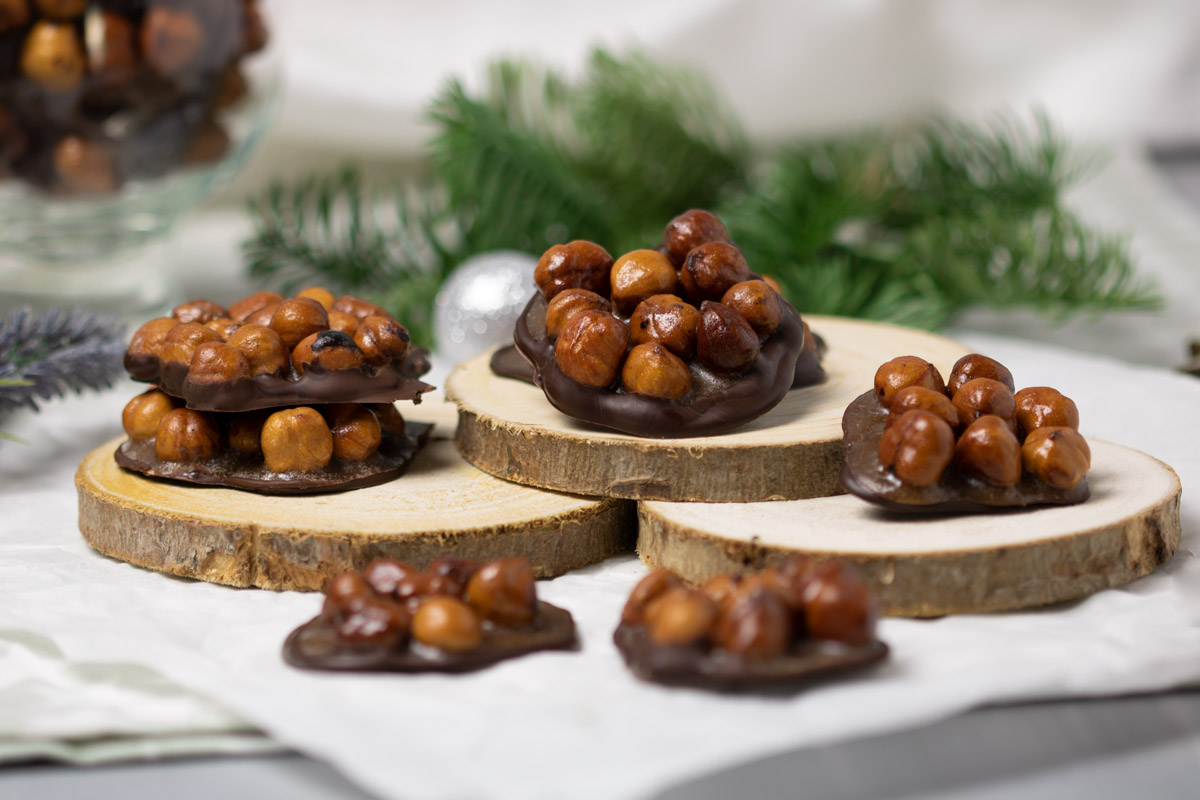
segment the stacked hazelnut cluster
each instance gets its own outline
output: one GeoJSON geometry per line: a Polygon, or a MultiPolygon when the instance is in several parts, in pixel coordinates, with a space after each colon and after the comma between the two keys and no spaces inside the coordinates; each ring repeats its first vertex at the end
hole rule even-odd
{"type": "Polygon", "coordinates": [[[842,560],[816,562],[795,554],[779,566],[748,575],[726,574],[715,576],[698,588],[688,588],[675,573],[661,568],[650,573],[633,590],[624,609],[614,640],[632,670],[650,680],[711,680],[719,684],[756,683],[765,679],[791,680],[829,669],[842,669],[876,661],[884,656],[888,649],[875,639],[877,602],[853,566],[842,560]]]}
{"type": "Polygon", "coordinates": [[[117,452],[120,464],[155,475],[269,490],[271,477],[291,476],[275,485],[289,490],[347,488],[396,476],[417,448],[392,400],[417,398],[431,388],[416,378],[429,367],[421,352],[411,352],[408,331],[380,307],[351,296],[336,298],[324,288],[312,287],[289,299],[271,292],[259,292],[224,308],[203,299],[176,306],[171,316],[151,320],[134,333],[124,361],[133,379],[157,383],[159,387],[132,399],[123,412],[123,425],[130,439],[117,452]]]}
{"type": "Polygon", "coordinates": [[[575,629],[569,613],[538,600],[532,567],[527,559],[512,556],[485,564],[458,558],[440,558],[423,571],[397,560],[377,560],[362,571],[338,574],[328,585],[321,615],[294,632],[285,645],[285,657],[294,665],[312,668],[387,669],[405,671],[469,669],[535,650],[571,647],[575,642],[575,629]]]}
{"type": "Polygon", "coordinates": [[[47,190],[74,193],[102,193],[116,190],[126,180],[160,176],[175,166],[211,162],[223,156],[230,140],[218,117],[245,97],[248,85],[240,67],[244,57],[264,48],[267,34],[255,0],[0,0],[0,175],[13,174],[47,190]]]}

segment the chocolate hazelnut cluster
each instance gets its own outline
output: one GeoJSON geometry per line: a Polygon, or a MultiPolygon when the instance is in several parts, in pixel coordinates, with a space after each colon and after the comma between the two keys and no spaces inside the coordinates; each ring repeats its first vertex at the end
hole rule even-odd
{"type": "Polygon", "coordinates": [[[242,68],[244,58],[265,48],[267,32],[256,0],[0,0],[0,177],[14,176],[50,192],[74,194],[115,192],[125,181],[157,177],[176,167],[208,163],[223,157],[231,142],[221,117],[249,92],[242,68]]]}
{"type": "Polygon", "coordinates": [[[285,659],[297,666],[321,669],[372,669],[406,671],[455,671],[472,669],[536,650],[570,648],[576,643],[575,628],[570,613],[538,600],[532,566],[526,558],[510,557],[484,564],[461,558],[439,558],[423,570],[397,560],[384,559],[373,562],[363,571],[341,573],[328,584],[321,614],[292,634],[285,645],[285,659]]]}
{"type": "Polygon", "coordinates": [[[731,686],[806,679],[833,669],[847,669],[880,660],[888,649],[874,637],[878,612],[876,600],[851,563],[842,560],[818,561],[793,554],[780,565],[747,575],[724,574],[713,577],[697,588],[687,586],[677,574],[665,569],[652,570],[633,590],[623,610],[614,639],[632,671],[649,680],[731,686]]]}
{"type": "Polygon", "coordinates": [[[1090,447],[1078,431],[1079,415],[1075,402],[1051,387],[1029,387],[1016,391],[1012,373],[1001,363],[980,354],[969,354],[956,361],[947,379],[929,362],[917,356],[901,356],[882,365],[876,373],[873,392],[853,402],[843,421],[848,450],[843,482],[847,489],[868,499],[878,499],[880,492],[865,485],[874,482],[871,469],[863,470],[864,451],[871,446],[858,434],[863,428],[879,432],[873,455],[877,461],[877,471],[892,483],[894,491],[881,493],[889,502],[947,510],[955,500],[992,507],[1029,505],[1044,502],[1079,502],[1088,495],[1085,480],[1090,464],[1090,447]]]}

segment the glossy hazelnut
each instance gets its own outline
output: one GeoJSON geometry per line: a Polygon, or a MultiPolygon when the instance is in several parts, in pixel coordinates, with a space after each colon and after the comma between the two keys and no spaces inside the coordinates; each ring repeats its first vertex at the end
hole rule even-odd
{"type": "Polygon", "coordinates": [[[272,471],[278,473],[311,471],[327,466],[333,454],[333,438],[329,428],[320,413],[309,407],[296,407],[275,412],[265,421],[261,435],[261,446],[266,466],[272,471]]]}
{"type": "Polygon", "coordinates": [[[738,596],[743,580],[741,576],[736,574],[720,574],[710,578],[703,583],[700,588],[717,606],[719,610],[724,610],[738,596]]]}
{"type": "Polygon", "coordinates": [[[695,354],[697,335],[700,322],[700,310],[675,295],[666,294],[651,296],[637,306],[630,320],[631,341],[636,345],[651,342],[658,342],[682,359],[689,359],[695,354]]]}
{"type": "Polygon", "coordinates": [[[198,323],[205,324],[215,320],[228,317],[228,312],[222,307],[210,301],[201,299],[186,302],[176,306],[171,313],[173,317],[182,323],[198,323]]]}
{"type": "Polygon", "coordinates": [[[345,312],[332,309],[328,311],[329,329],[341,332],[353,337],[357,332],[359,328],[360,322],[358,318],[345,312]]]}
{"type": "Polygon", "coordinates": [[[444,594],[458,597],[462,597],[470,580],[483,565],[475,560],[453,557],[442,557],[431,563],[426,570],[426,575],[429,581],[428,594],[444,594]]]}
{"type": "Polygon", "coordinates": [[[1042,427],[1034,430],[1027,437],[1021,449],[1023,468],[1045,483],[1060,489],[1071,489],[1082,481],[1090,467],[1090,448],[1083,436],[1070,427],[1042,427]]]}
{"type": "Polygon", "coordinates": [[[680,273],[682,284],[690,300],[695,303],[706,300],[718,301],[733,285],[751,279],[750,270],[740,250],[733,245],[722,242],[712,242],[698,246],[689,252],[680,273]]]}
{"type": "Polygon", "coordinates": [[[87,46],[88,71],[92,79],[103,84],[114,85],[128,82],[135,76],[138,65],[136,34],[133,23],[121,15],[107,11],[96,10],[86,18],[84,28],[84,40],[87,46]]]}
{"type": "Polygon", "coordinates": [[[156,72],[166,77],[177,77],[187,72],[202,54],[206,36],[201,22],[189,11],[156,4],[148,8],[143,19],[140,34],[141,49],[145,63],[156,72]]]}
{"type": "Polygon", "coordinates": [[[261,325],[251,324],[244,324],[228,336],[227,343],[241,351],[247,360],[252,376],[263,375],[281,376],[287,368],[288,354],[279,335],[272,329],[261,325]]]}
{"type": "Polygon", "coordinates": [[[556,339],[561,333],[563,328],[572,316],[582,311],[594,310],[609,313],[612,309],[611,303],[605,298],[589,290],[577,288],[569,288],[558,293],[549,301],[546,311],[546,331],[549,339],[556,339]]]}
{"type": "Polygon", "coordinates": [[[534,621],[537,609],[537,598],[533,571],[528,559],[513,556],[486,564],[471,577],[466,588],[466,600],[482,618],[500,625],[512,627],[528,625],[534,621]]]}
{"type": "Polygon", "coordinates": [[[629,316],[643,300],[651,296],[663,294],[679,294],[680,284],[675,268],[666,256],[654,250],[636,250],[619,257],[612,266],[610,273],[610,294],[617,311],[624,316],[629,316]]]}
{"type": "Polygon", "coordinates": [[[261,437],[263,425],[271,412],[266,410],[258,411],[244,412],[232,415],[228,426],[228,438],[230,447],[240,452],[252,455],[261,455],[261,437]]]}
{"type": "Polygon", "coordinates": [[[431,580],[426,574],[420,572],[415,574],[405,575],[398,580],[393,591],[393,597],[405,604],[410,613],[414,613],[425,598],[432,594],[444,594],[444,592],[431,592],[431,580]]]}
{"type": "Polygon", "coordinates": [[[1002,382],[988,378],[974,378],[963,384],[953,396],[952,401],[958,413],[961,425],[969,425],[981,416],[993,415],[1011,423],[1015,410],[1015,402],[1013,394],[1002,382]]]}
{"type": "Polygon", "coordinates": [[[587,386],[604,387],[611,385],[618,375],[625,356],[629,340],[629,330],[625,323],[610,314],[599,311],[583,311],[573,316],[565,326],[555,345],[555,363],[566,376],[577,382],[587,386]]]}
{"type": "Polygon", "coordinates": [[[803,605],[807,634],[816,639],[833,640],[854,644],[866,644],[873,640],[878,613],[877,604],[871,592],[854,567],[846,561],[829,561],[815,566],[804,588],[803,605]]]}
{"type": "Polygon", "coordinates": [[[958,412],[949,397],[944,394],[922,386],[908,386],[895,393],[890,406],[887,425],[891,426],[902,416],[909,411],[919,409],[931,412],[943,420],[953,428],[957,429],[959,425],[958,412]]]}
{"type": "Polygon", "coordinates": [[[28,0],[0,0],[0,34],[22,27],[29,21],[30,15],[28,0]]]}
{"type": "Polygon", "coordinates": [[[250,364],[240,350],[233,346],[220,342],[205,342],[196,347],[186,379],[191,383],[208,384],[220,383],[250,377],[250,364]]]}
{"type": "Polygon", "coordinates": [[[175,402],[168,396],[159,390],[150,390],[133,398],[124,408],[122,414],[122,425],[129,438],[136,441],[144,441],[155,437],[162,418],[167,413],[175,408],[175,402]]]}
{"type": "Polygon", "coordinates": [[[944,470],[954,456],[955,440],[953,431],[944,420],[928,411],[918,409],[907,412],[883,432],[879,445],[879,456],[881,467],[892,470],[903,483],[917,487],[933,485],[939,481],[944,470]]]}
{"type": "Polygon", "coordinates": [[[344,295],[336,300],[330,309],[348,314],[361,321],[371,316],[389,316],[386,310],[375,304],[350,295],[344,295]]]}
{"type": "Polygon", "coordinates": [[[968,426],[959,438],[955,450],[955,462],[963,472],[978,476],[995,485],[1010,486],[1019,483],[1022,474],[1021,446],[1007,422],[995,416],[987,415],[978,418],[968,426]]]}
{"type": "Polygon", "coordinates": [[[721,303],[731,308],[745,318],[758,336],[768,336],[777,329],[781,321],[783,309],[779,294],[762,280],[751,280],[736,283],[726,291],[721,299],[721,303]]]}
{"type": "Polygon", "coordinates": [[[410,616],[403,606],[389,598],[368,596],[353,604],[352,608],[342,611],[335,625],[335,634],[339,641],[351,647],[394,649],[407,639],[411,622],[410,616]]]}
{"type": "Polygon", "coordinates": [[[643,624],[647,607],[655,599],[667,591],[683,584],[677,575],[669,570],[660,568],[652,571],[642,578],[632,591],[622,611],[621,622],[628,625],[638,625],[643,624]]]}
{"type": "Polygon", "coordinates": [[[62,21],[69,20],[82,15],[87,8],[88,0],[34,0],[34,4],[39,12],[45,16],[53,19],[62,21]]]}
{"type": "Polygon", "coordinates": [[[945,383],[937,368],[929,362],[916,356],[902,356],[884,363],[876,372],[874,383],[876,395],[884,406],[890,406],[895,396],[900,390],[909,386],[921,386],[936,392],[945,393],[945,383]]]}
{"type": "Polygon", "coordinates": [[[318,301],[308,298],[293,298],[282,302],[271,318],[270,327],[279,334],[285,348],[291,350],[309,335],[328,329],[328,314],[318,301]]]}
{"type": "Polygon", "coordinates": [[[683,587],[677,587],[669,590],[654,600],[646,610],[645,623],[650,638],[656,644],[664,646],[688,646],[704,640],[710,636],[718,615],[718,604],[703,592],[683,587]]]}
{"type": "Polygon", "coordinates": [[[378,448],[381,441],[381,428],[374,414],[363,405],[350,403],[326,405],[325,414],[333,440],[333,453],[340,458],[352,461],[361,461],[371,456],[378,448]]]}
{"type": "Polygon", "coordinates": [[[53,159],[55,174],[62,185],[71,191],[83,194],[97,194],[110,192],[116,189],[119,182],[116,169],[113,151],[108,143],[100,140],[88,140],[78,136],[66,136],[55,147],[53,159]]]}
{"type": "Polygon", "coordinates": [[[159,317],[151,320],[142,325],[133,335],[126,352],[126,364],[128,369],[130,358],[141,357],[158,357],[167,337],[171,330],[180,324],[177,320],[167,317],[159,317]]]}
{"type": "Polygon", "coordinates": [[[781,298],[785,298],[786,296],[781,285],[773,276],[765,275],[761,275],[761,279],[769,285],[775,292],[779,294],[781,298]]]}
{"type": "Polygon", "coordinates": [[[272,320],[281,303],[272,303],[262,307],[248,315],[243,324],[269,327],[272,320]]]}
{"type": "Polygon", "coordinates": [[[226,65],[217,78],[215,90],[213,96],[213,108],[219,111],[227,110],[237,105],[249,94],[250,86],[242,69],[239,62],[235,61],[226,65]]]}
{"type": "Polygon", "coordinates": [[[405,327],[389,316],[372,315],[363,319],[354,337],[354,341],[362,351],[365,362],[378,368],[393,362],[402,363],[410,351],[410,335],[405,327]]]}
{"type": "Polygon", "coordinates": [[[297,297],[309,298],[315,300],[319,303],[328,311],[331,309],[335,301],[334,295],[325,288],[317,286],[313,286],[305,289],[297,293],[297,297]]]}
{"type": "Polygon", "coordinates": [[[535,268],[535,283],[546,299],[550,300],[561,291],[568,288],[582,288],[601,295],[608,293],[610,271],[613,265],[613,258],[604,248],[590,241],[576,240],[566,244],[552,246],[541,256],[535,268]]]}
{"type": "Polygon", "coordinates": [[[689,253],[698,246],[711,242],[730,242],[729,235],[723,223],[713,214],[705,210],[693,209],[677,216],[668,223],[664,230],[663,245],[667,257],[677,266],[682,266],[689,253]]]}
{"type": "Polygon", "coordinates": [[[420,570],[407,563],[390,559],[377,559],[368,566],[363,572],[363,579],[375,592],[381,595],[395,597],[398,586],[406,579],[420,574],[420,570]]]}
{"type": "Polygon", "coordinates": [[[196,125],[182,152],[181,163],[189,165],[200,165],[214,163],[225,156],[231,145],[231,138],[222,125],[215,118],[207,117],[196,125]]]}
{"type": "Polygon", "coordinates": [[[418,642],[451,653],[468,652],[479,647],[483,640],[483,631],[480,619],[468,605],[459,599],[447,596],[433,596],[421,603],[412,619],[412,635],[418,642]]]}
{"type": "Polygon", "coordinates": [[[297,345],[291,355],[292,363],[297,373],[303,375],[311,366],[315,365],[325,370],[361,369],[364,360],[362,351],[349,335],[334,330],[326,330],[309,335],[297,345]]]}
{"type": "Polygon", "coordinates": [[[334,624],[346,614],[361,606],[364,602],[375,597],[374,593],[364,577],[355,572],[348,571],[340,573],[330,580],[326,587],[321,616],[334,624]]]}
{"type": "Polygon", "coordinates": [[[791,612],[782,599],[774,593],[755,587],[741,592],[718,616],[713,632],[713,641],[716,646],[749,659],[764,659],[779,656],[788,650],[792,634],[791,612]]]}
{"type": "Polygon", "coordinates": [[[1014,415],[1022,434],[1026,436],[1034,430],[1044,427],[1066,427],[1078,430],[1079,424],[1079,414],[1075,402],[1051,387],[1027,387],[1014,394],[1015,411],[1014,415]]]}
{"type": "Polygon", "coordinates": [[[962,386],[969,381],[976,378],[988,378],[1003,383],[1011,392],[1015,391],[1015,385],[1011,372],[999,362],[991,358],[976,353],[972,353],[962,357],[955,363],[947,380],[947,394],[953,397],[962,386]]]}
{"type": "Polygon", "coordinates": [[[645,343],[631,348],[621,370],[622,385],[627,392],[668,399],[678,399],[688,394],[693,386],[687,364],[659,343],[645,343]]]}
{"type": "Polygon", "coordinates": [[[190,366],[196,350],[200,345],[209,342],[219,342],[219,337],[216,332],[199,323],[180,323],[169,331],[160,350],[160,359],[165,363],[180,363],[190,366]]]}
{"type": "Polygon", "coordinates": [[[35,24],[25,38],[20,59],[20,66],[23,74],[48,92],[66,92],[78,86],[83,79],[86,67],[86,57],[80,40],[73,25],[43,20],[35,24]]]}
{"type": "Polygon", "coordinates": [[[277,293],[266,291],[259,291],[230,305],[228,309],[228,315],[236,321],[244,323],[250,315],[266,307],[282,303],[283,297],[277,293]]]}
{"type": "Polygon", "coordinates": [[[241,326],[239,323],[227,317],[212,320],[205,323],[205,326],[216,332],[222,341],[227,340],[230,335],[241,326]]]}
{"type": "Polygon", "coordinates": [[[743,584],[743,592],[752,588],[759,588],[777,595],[793,611],[803,608],[802,594],[806,581],[803,576],[795,575],[784,571],[777,567],[772,567],[746,577],[743,584]]]}
{"type": "Polygon", "coordinates": [[[697,355],[701,363],[716,373],[738,373],[750,368],[757,359],[760,351],[759,337],[744,318],[734,310],[718,302],[705,302],[700,308],[700,321],[697,333],[697,355]]]}
{"type": "Polygon", "coordinates": [[[212,415],[187,408],[176,408],[163,415],[157,428],[155,446],[157,458],[163,461],[178,462],[197,462],[209,460],[219,452],[221,442],[219,429],[212,415]]]}
{"type": "Polygon", "coordinates": [[[257,5],[251,1],[244,4],[243,33],[243,53],[250,54],[258,52],[265,48],[269,38],[266,26],[257,5]]]}
{"type": "Polygon", "coordinates": [[[394,435],[403,435],[406,431],[405,421],[395,405],[390,403],[366,404],[375,415],[383,432],[394,435]]]}

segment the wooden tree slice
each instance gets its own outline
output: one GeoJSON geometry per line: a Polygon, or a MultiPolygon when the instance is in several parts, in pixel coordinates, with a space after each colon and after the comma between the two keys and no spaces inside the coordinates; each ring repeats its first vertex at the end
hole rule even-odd
{"type": "Polygon", "coordinates": [[[968,350],[958,343],[925,332],[878,323],[807,315],[805,320],[828,341],[824,363],[828,378],[820,385],[791,391],[772,411],[735,432],[719,436],[677,439],[648,439],[605,430],[565,416],[552,407],[537,387],[491,373],[488,352],[460,365],[447,381],[447,395],[459,405],[456,441],[465,458],[480,469],[517,483],[583,494],[648,500],[742,502],[822,497],[841,492],[837,477],[843,461],[841,419],[846,406],[872,384],[879,365],[901,354],[916,354],[948,368],[968,350]]]}
{"type": "Polygon", "coordinates": [[[486,561],[518,554],[529,558],[538,577],[548,577],[594,562],[632,546],[635,516],[630,502],[550,493],[498,480],[469,466],[458,454],[450,438],[454,417],[453,408],[434,397],[405,415],[413,419],[439,422],[434,437],[399,481],[337,494],[301,497],[268,496],[219,487],[203,487],[147,478],[117,467],[112,455],[121,440],[114,440],[87,455],[77,471],[80,531],[99,552],[140,566],[217,583],[283,590],[318,590],[331,576],[348,569],[361,569],[378,557],[398,558],[420,567],[447,554],[486,561]]]}
{"type": "Polygon", "coordinates": [[[891,514],[849,495],[778,503],[724,504],[640,503],[638,551],[647,564],[669,568],[697,584],[716,574],[755,570],[780,562],[790,553],[845,557],[856,563],[877,592],[885,614],[918,617],[1024,608],[1082,597],[1102,589],[1122,585],[1149,573],[1171,557],[1180,543],[1180,481],[1170,467],[1142,453],[1105,442],[1091,441],[1093,460],[1089,476],[1093,497],[1082,504],[983,514],[933,517],[891,514]]]}

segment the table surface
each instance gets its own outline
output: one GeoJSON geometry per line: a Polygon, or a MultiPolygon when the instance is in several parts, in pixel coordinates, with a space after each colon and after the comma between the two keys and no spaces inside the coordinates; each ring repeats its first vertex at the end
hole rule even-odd
{"type": "MultiPolygon", "coordinates": [[[[1169,797],[1194,795],[1200,758],[1200,691],[1176,691],[1156,695],[1040,703],[981,709],[922,728],[777,755],[676,786],[659,798],[794,797],[801,793],[807,798],[965,798],[972,800],[1019,796],[1025,800],[1082,798],[1169,797]]],[[[295,753],[224,758],[198,758],[129,763],[82,768],[50,763],[16,765],[0,769],[0,797],[51,800],[82,797],[138,800],[162,797],[167,786],[173,800],[220,797],[287,797],[297,800],[370,797],[326,765],[295,753]]],[[[1173,185],[1200,211],[1200,149],[1155,153],[1155,160],[1173,185]]]]}

